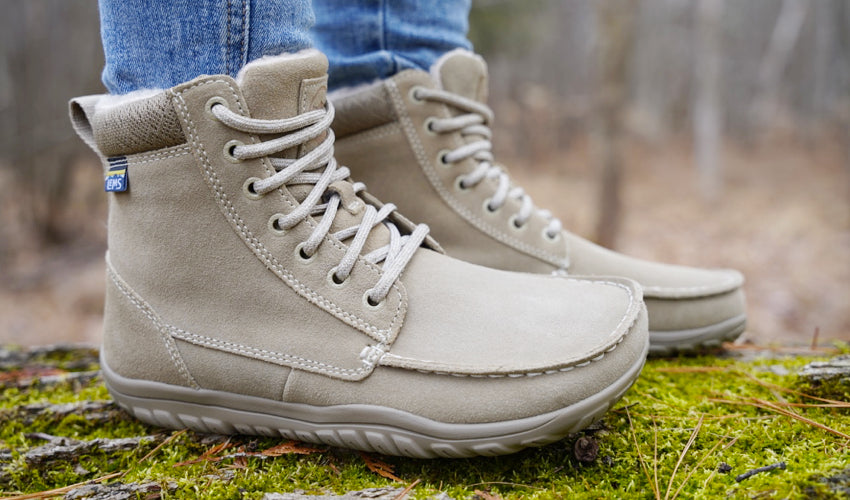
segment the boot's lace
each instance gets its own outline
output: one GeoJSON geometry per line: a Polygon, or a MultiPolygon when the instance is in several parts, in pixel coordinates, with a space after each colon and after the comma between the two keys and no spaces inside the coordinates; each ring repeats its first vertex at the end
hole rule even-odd
{"type": "Polygon", "coordinates": [[[453,107],[466,113],[450,118],[430,118],[428,124],[430,130],[439,134],[460,132],[463,137],[479,138],[443,155],[441,160],[449,165],[471,157],[477,161],[477,167],[459,180],[462,189],[474,187],[485,179],[495,179],[498,183],[495,193],[486,205],[488,210],[495,211],[502,207],[508,198],[514,198],[522,204],[514,220],[515,227],[522,227],[535,212],[549,222],[544,231],[547,237],[554,239],[559,235],[562,229],[562,223],[549,211],[536,208],[531,199],[521,187],[514,186],[505,170],[494,163],[491,140],[492,132],[489,126],[493,119],[493,111],[487,106],[474,100],[447,91],[418,87],[414,91],[414,96],[418,99],[439,102],[453,107]]]}
{"type": "MultiPolygon", "coordinates": [[[[281,136],[254,144],[231,143],[230,153],[237,161],[267,157],[276,170],[275,174],[267,178],[255,180],[248,188],[260,197],[285,185],[312,185],[310,192],[295,210],[276,219],[275,226],[282,230],[288,230],[310,216],[321,217],[308,239],[299,246],[303,258],[310,258],[316,253],[330,230],[341,203],[341,195],[329,187],[332,183],[347,180],[350,175],[348,167],[339,167],[334,157],[334,136],[330,128],[334,114],[333,105],[328,101],[326,109],[310,111],[288,119],[268,120],[245,117],[232,111],[222,103],[214,103],[209,109],[215,117],[230,128],[250,134],[272,134],[281,136]],[[316,147],[300,158],[294,159],[277,158],[273,155],[320,137],[324,132],[326,137],[316,147]]],[[[396,226],[387,219],[396,207],[392,204],[387,204],[378,209],[366,203],[360,223],[336,232],[332,235],[341,241],[350,239],[347,250],[332,275],[336,283],[343,283],[348,278],[372,230],[381,223],[389,229],[389,243],[363,256],[370,263],[377,264],[383,261],[382,274],[375,286],[366,293],[367,299],[372,307],[381,303],[429,232],[428,225],[420,224],[408,235],[402,235],[396,226]]],[[[352,189],[355,194],[365,189],[364,183],[352,183],[352,189]]]]}

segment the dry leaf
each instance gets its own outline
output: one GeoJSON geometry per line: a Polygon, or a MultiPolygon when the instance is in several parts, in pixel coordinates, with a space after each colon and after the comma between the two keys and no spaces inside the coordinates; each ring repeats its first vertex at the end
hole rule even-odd
{"type": "Polygon", "coordinates": [[[270,457],[275,457],[290,454],[301,454],[305,455],[323,452],[327,450],[312,447],[296,441],[288,441],[272,447],[271,447],[260,452],[259,454],[270,457]]]}
{"type": "Polygon", "coordinates": [[[382,461],[375,458],[364,452],[360,452],[360,454],[367,466],[371,471],[385,478],[398,482],[403,482],[400,478],[394,475],[392,466],[382,461]]]}

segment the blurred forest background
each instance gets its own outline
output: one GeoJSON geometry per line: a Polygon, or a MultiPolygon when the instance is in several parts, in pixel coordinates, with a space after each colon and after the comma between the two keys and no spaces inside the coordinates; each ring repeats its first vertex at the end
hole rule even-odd
{"type": "MultiPolygon", "coordinates": [[[[495,146],[500,159],[541,207],[550,208],[573,231],[637,256],[693,265],[735,267],[746,273],[751,322],[743,340],[759,344],[823,344],[832,339],[850,340],[850,1],[831,0],[473,0],[470,38],[490,63],[492,105],[496,111],[495,146]]],[[[68,98],[103,91],[99,78],[103,62],[95,0],[2,0],[0,67],[0,343],[98,342],[103,294],[106,202],[98,161],[74,135],[65,113],[68,98]]]]}

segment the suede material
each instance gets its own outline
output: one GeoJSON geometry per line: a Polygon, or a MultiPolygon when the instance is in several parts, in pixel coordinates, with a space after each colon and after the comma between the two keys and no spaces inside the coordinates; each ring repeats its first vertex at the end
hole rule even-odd
{"type": "Polygon", "coordinates": [[[645,297],[672,299],[681,298],[685,299],[704,297],[730,292],[739,289],[743,283],[743,276],[735,270],[712,270],[650,262],[626,256],[601,247],[568,232],[566,236],[570,250],[571,264],[569,272],[586,275],[614,275],[625,276],[640,282],[644,288],[645,297]]]}
{"type": "MultiPolygon", "coordinates": [[[[269,159],[234,161],[223,152],[228,141],[257,142],[261,138],[229,129],[211,114],[208,105],[214,97],[235,112],[250,116],[269,112],[264,103],[275,99],[266,79],[290,70],[300,78],[279,80],[284,98],[301,102],[294,108],[282,104],[277,113],[310,109],[314,100],[303,95],[321,96],[322,75],[315,75],[314,58],[300,56],[248,66],[238,82],[226,76],[202,77],[164,92],[179,119],[187,143],[163,149],[128,155],[129,191],[109,194],[110,275],[113,283],[105,320],[105,356],[110,367],[127,377],[312,404],[375,403],[448,421],[494,421],[558,409],[606,388],[640,363],[649,338],[638,286],[626,280],[580,281],[497,271],[452,259],[432,250],[420,249],[382,303],[375,308],[366,303],[365,296],[383,270],[361,258],[344,284],[334,284],[328,277],[347,248],[330,235],[309,260],[298,256],[298,244],[306,240],[318,222],[311,218],[282,233],[269,224],[270,218],[297,208],[298,198],[285,187],[258,197],[244,189],[246,179],[274,175],[269,159]],[[486,411],[468,408],[468,401],[500,406],[486,411]],[[456,377],[434,373],[450,370],[456,377]],[[266,77],[253,78],[255,68],[266,77]]],[[[333,185],[348,206],[357,200],[351,185],[343,182],[333,185]]],[[[359,211],[345,208],[337,215],[357,223],[359,211]]],[[[99,122],[88,117],[95,133],[99,122]]]]}
{"type": "MultiPolygon", "coordinates": [[[[250,64],[243,68],[234,87],[239,86],[245,102],[234,110],[249,116],[262,119],[275,119],[288,118],[324,107],[326,103],[327,85],[327,58],[317,50],[306,50],[301,52],[280,57],[265,58],[250,64]]],[[[357,224],[363,216],[362,203],[357,207],[346,207],[333,222],[331,233],[357,224]]],[[[364,248],[364,254],[386,245],[389,237],[388,232],[382,225],[371,232],[364,248]]],[[[313,149],[326,137],[322,135],[302,145],[282,152],[275,156],[284,158],[294,158],[302,156],[313,149]]],[[[304,201],[313,186],[289,186],[288,191],[296,202],[304,201]]],[[[275,137],[260,135],[255,140],[269,140],[275,137]]]]}
{"type": "Polygon", "coordinates": [[[617,345],[632,327],[642,310],[641,292],[633,282],[626,280],[574,280],[519,273],[499,272],[429,252],[419,252],[402,277],[409,291],[408,315],[404,332],[381,362],[413,369],[475,374],[520,373],[558,369],[586,361],[617,345]],[[498,311],[498,314],[480,314],[479,311],[498,311]]]}
{"type": "MultiPolygon", "coordinates": [[[[365,98],[350,101],[350,105],[343,114],[336,114],[333,124],[333,129],[337,137],[344,137],[354,133],[374,128],[395,121],[396,117],[387,95],[382,84],[374,84],[357,91],[353,90],[349,92],[356,92],[365,98]],[[371,92],[359,93],[366,88],[370,88],[371,92]]],[[[343,91],[333,94],[338,96],[347,95],[343,91]]],[[[335,99],[332,94],[331,100],[335,99]]]]}
{"type": "Polygon", "coordinates": [[[623,368],[641,360],[646,348],[646,313],[642,312],[633,330],[617,348],[595,361],[570,371],[522,377],[480,378],[433,374],[380,366],[366,379],[358,383],[336,382],[314,374],[298,371],[292,373],[284,395],[284,401],[323,406],[346,404],[374,404],[411,412],[440,422],[461,423],[491,422],[527,417],[556,410],[578,402],[600,391],[622,376],[623,368]]]}
{"type": "Polygon", "coordinates": [[[481,56],[465,50],[456,50],[446,54],[437,61],[432,69],[433,79],[439,83],[440,88],[452,93],[484,103],[488,100],[488,72],[486,62],[481,56]]]}
{"type": "MultiPolygon", "coordinates": [[[[207,169],[216,174],[214,182],[200,167],[196,156],[187,154],[160,159],[129,157],[130,191],[116,195],[110,215],[109,243],[119,271],[171,324],[192,334],[190,340],[283,364],[316,370],[343,377],[359,377],[368,374],[358,353],[370,342],[391,341],[400,324],[405,302],[399,286],[387,299],[387,306],[376,312],[363,304],[362,296],[378,279],[379,270],[361,261],[351,277],[351,290],[341,291],[328,285],[327,271],[340,261],[344,250],[338,242],[327,243],[313,261],[305,264],[296,255],[296,244],[306,239],[314,222],[308,221],[289,231],[289,238],[281,238],[268,227],[269,218],[284,206],[296,206],[283,190],[257,200],[249,200],[242,191],[245,177],[270,175],[262,160],[232,164],[223,159],[221,151],[233,131],[211,130],[204,132],[209,141],[195,141],[195,154],[208,161],[207,169]],[[316,339],[316,328],[339,348],[329,353],[316,339]],[[311,300],[343,321],[306,304],[311,300]],[[235,315],[246,318],[237,325],[231,322],[235,315]],[[214,191],[199,188],[210,182],[214,191]],[[356,326],[360,333],[342,323],[356,326]],[[340,302],[354,309],[342,309],[340,302]],[[269,266],[277,273],[267,272],[269,266]]],[[[209,128],[221,126],[217,121],[202,118],[205,94],[195,104],[196,120],[204,120],[209,128]]],[[[196,88],[208,90],[222,83],[209,83],[196,88]]]]}
{"type": "Polygon", "coordinates": [[[184,358],[188,368],[201,388],[248,395],[274,400],[280,400],[287,380],[292,369],[269,363],[235,355],[223,355],[220,351],[184,342],[178,340],[178,347],[184,358]]]}
{"type": "Polygon", "coordinates": [[[101,355],[108,365],[115,368],[120,375],[131,378],[145,379],[175,385],[191,387],[195,385],[191,377],[186,371],[173,340],[163,328],[158,328],[149,311],[145,311],[144,305],[138,297],[133,297],[126,288],[123,293],[118,286],[125,286],[116,275],[109,273],[106,280],[106,289],[104,311],[104,326],[103,345],[101,355]]]}
{"type": "Polygon", "coordinates": [[[547,273],[559,270],[575,275],[622,276],[638,281],[644,288],[652,331],[682,330],[703,327],[745,314],[741,274],[731,270],[711,270],[662,264],[628,257],[599,247],[564,230],[554,240],[543,233],[548,221],[536,212],[520,230],[515,227],[510,219],[519,212],[520,202],[510,199],[494,213],[485,206],[496,189],[496,181],[485,180],[471,189],[462,189],[456,180],[476,168],[472,158],[448,166],[439,160],[442,154],[477,138],[462,138],[460,133],[440,134],[427,129],[428,118],[447,118],[459,112],[444,104],[416,99],[412,94],[415,87],[439,88],[482,102],[486,101],[487,69],[483,59],[466,51],[453,51],[437,62],[431,72],[405,71],[381,83],[342,95],[334,100],[342,130],[337,137],[336,153],[341,162],[350,166],[355,176],[362,179],[377,197],[396,200],[401,210],[414,220],[428,223],[434,236],[451,256],[485,266],[512,271],[547,273]],[[359,121],[357,116],[383,98],[392,105],[395,119],[379,126],[369,126],[376,121],[370,117],[359,121]]]}
{"type": "MultiPolygon", "coordinates": [[[[397,122],[347,137],[338,137],[336,151],[341,163],[349,166],[357,177],[362,179],[378,198],[394,199],[400,210],[413,220],[427,222],[432,228],[432,233],[445,249],[450,249],[453,257],[490,267],[514,271],[542,273],[567,266],[566,249],[561,238],[552,241],[543,234],[547,222],[539,218],[533,218],[518,230],[510,219],[519,209],[521,203],[510,198],[496,213],[482,209],[496,188],[496,180],[485,179],[474,189],[461,189],[456,181],[476,168],[475,160],[469,159],[447,166],[438,161],[443,152],[459,147],[464,143],[458,134],[437,135],[427,130],[426,119],[431,116],[449,117],[451,113],[446,106],[434,103],[415,101],[410,94],[414,86],[435,87],[429,75],[419,71],[405,71],[386,81],[384,89],[372,91],[389,96],[399,117],[397,122]],[[491,240],[504,243],[495,246],[491,240]]],[[[338,116],[349,115],[349,98],[336,103],[338,116]]],[[[361,96],[351,96],[353,101],[361,100],[361,96]]]]}
{"type": "Polygon", "coordinates": [[[307,110],[322,108],[326,101],[328,61],[319,51],[307,50],[298,53],[285,56],[285,58],[269,57],[256,61],[242,69],[238,77],[238,83],[246,105],[251,111],[251,117],[262,119],[276,119],[292,117],[307,110]],[[302,93],[305,88],[312,91],[302,93]],[[307,85],[301,86],[306,81],[307,85]]]}

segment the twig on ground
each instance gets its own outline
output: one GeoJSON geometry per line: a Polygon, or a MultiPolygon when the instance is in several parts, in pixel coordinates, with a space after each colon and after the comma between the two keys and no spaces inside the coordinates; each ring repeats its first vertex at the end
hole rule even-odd
{"type": "Polygon", "coordinates": [[[738,483],[749,478],[750,477],[759,473],[770,471],[775,469],[786,470],[786,462],[780,462],[778,463],[769,465],[751,470],[739,475],[735,478],[738,483]]]}
{"type": "Polygon", "coordinates": [[[790,417],[846,439],[850,440],[850,436],[832,428],[803,416],[786,410],[770,402],[755,398],[751,398],[747,400],[740,400],[716,399],[712,398],[708,401],[730,404],[751,406],[772,411],[790,417]]]}
{"type": "Polygon", "coordinates": [[[656,372],[667,373],[698,373],[721,372],[729,371],[728,367],[710,366],[685,366],[677,367],[660,367],[655,369],[656,372]]]}
{"type": "Polygon", "coordinates": [[[651,477],[642,455],[639,444],[638,444],[634,427],[628,408],[634,405],[630,405],[625,407],[627,418],[629,423],[629,427],[637,455],[642,469],[653,490],[654,495],[657,500],[661,500],[660,493],[655,487],[655,484],[651,477]]]}
{"type": "Polygon", "coordinates": [[[660,492],[660,488],[658,478],[658,445],[657,441],[658,435],[658,431],[657,424],[654,418],[652,419],[653,429],[653,468],[654,490],[660,492]]]}
{"type": "Polygon", "coordinates": [[[122,471],[102,476],[95,479],[74,484],[67,486],[39,492],[8,497],[5,497],[0,500],[20,500],[41,499],[53,497],[64,494],[76,488],[89,484],[106,481],[110,479],[119,478],[126,474],[126,471],[122,471]]]}
{"type": "Polygon", "coordinates": [[[173,432],[169,437],[164,440],[142,458],[139,460],[139,464],[144,462],[155,454],[163,447],[184,434],[188,431],[188,429],[184,429],[179,431],[173,432]]]}
{"type": "Polygon", "coordinates": [[[418,484],[420,483],[421,479],[417,479],[409,485],[397,495],[394,499],[395,500],[400,500],[406,497],[411,490],[418,484]]]}
{"type": "Polygon", "coordinates": [[[701,416],[682,451],[670,477],[665,494],[665,500],[669,499],[670,489],[671,491],[674,479],[683,460],[696,438],[702,426],[703,419],[701,416]]]}
{"type": "MultiPolygon", "coordinates": [[[[705,453],[697,463],[690,471],[671,497],[671,500],[675,500],[685,485],[708,457],[713,454],[716,449],[720,446],[724,439],[729,436],[724,436],[710,449],[705,453]]],[[[713,477],[716,471],[712,469],[712,472],[704,484],[703,489],[713,477]]]]}
{"type": "Polygon", "coordinates": [[[831,404],[837,407],[850,407],[850,402],[822,398],[814,396],[798,391],[763,381],[748,373],[744,372],[739,372],[754,382],[765,387],[774,389],[806,398],[831,404]]]}

